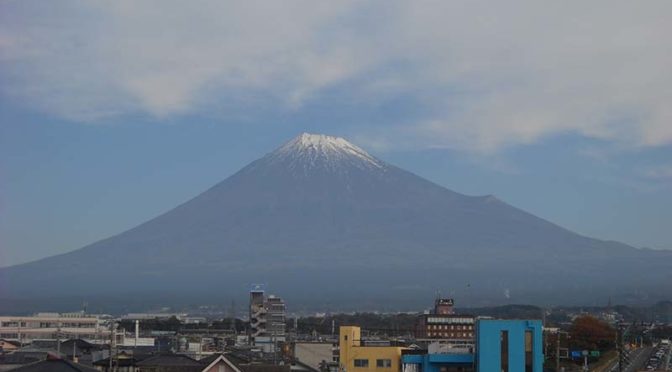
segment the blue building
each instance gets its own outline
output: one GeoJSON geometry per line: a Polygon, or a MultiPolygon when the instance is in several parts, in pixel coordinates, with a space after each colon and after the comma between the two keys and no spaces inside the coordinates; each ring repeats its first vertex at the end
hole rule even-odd
{"type": "Polygon", "coordinates": [[[402,355],[402,372],[451,372],[474,371],[475,360],[473,353],[427,353],[423,354],[406,354],[402,355]]]}
{"type": "Polygon", "coordinates": [[[410,351],[402,356],[403,372],[456,372],[465,371],[488,372],[543,372],[543,354],[542,325],[540,320],[503,320],[479,319],[476,323],[476,342],[474,350],[456,349],[448,349],[437,352],[419,354],[416,352],[410,351]]]}
{"type": "Polygon", "coordinates": [[[516,371],[525,372],[543,372],[543,329],[541,321],[537,320],[479,320],[477,324],[476,341],[476,363],[477,371],[493,371],[512,372],[516,371]]]}

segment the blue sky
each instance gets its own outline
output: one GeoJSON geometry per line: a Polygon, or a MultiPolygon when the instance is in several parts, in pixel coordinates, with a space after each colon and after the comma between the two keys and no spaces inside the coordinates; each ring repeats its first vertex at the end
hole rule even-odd
{"type": "Polygon", "coordinates": [[[660,249],[672,248],[672,120],[671,27],[666,16],[672,9],[670,1],[639,3],[606,1],[561,3],[472,1],[364,2],[315,3],[311,1],[261,2],[99,1],[62,0],[49,3],[27,0],[0,2],[0,267],[65,252],[130,228],[190,198],[303,131],[344,136],[379,157],[454,190],[470,195],[493,194],[516,206],[582,234],[660,249]]]}

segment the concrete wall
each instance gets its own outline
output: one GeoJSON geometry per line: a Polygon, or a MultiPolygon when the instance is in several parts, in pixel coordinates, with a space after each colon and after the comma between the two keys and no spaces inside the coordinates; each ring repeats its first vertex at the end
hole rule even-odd
{"type": "Polygon", "coordinates": [[[294,351],[295,356],[298,360],[318,370],[322,361],[326,361],[327,363],[332,362],[333,356],[333,345],[330,343],[304,342],[305,343],[296,342],[294,351]]]}

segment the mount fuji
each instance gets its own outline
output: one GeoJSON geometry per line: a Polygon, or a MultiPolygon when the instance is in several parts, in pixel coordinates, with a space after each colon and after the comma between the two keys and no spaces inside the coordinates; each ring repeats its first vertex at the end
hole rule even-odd
{"type": "Polygon", "coordinates": [[[492,196],[468,196],[452,191],[382,161],[344,139],[322,135],[302,134],[187,202],[132,229],[68,253],[0,270],[0,304],[44,298],[116,298],[120,301],[141,301],[160,294],[168,302],[187,298],[200,303],[224,303],[234,296],[242,296],[251,283],[265,283],[297,308],[384,309],[416,308],[431,301],[437,290],[459,298],[462,304],[494,304],[527,302],[541,304],[603,304],[611,297],[618,301],[645,301],[671,297],[672,252],[633,248],[624,244],[584,237],[514,207],[492,196]]]}

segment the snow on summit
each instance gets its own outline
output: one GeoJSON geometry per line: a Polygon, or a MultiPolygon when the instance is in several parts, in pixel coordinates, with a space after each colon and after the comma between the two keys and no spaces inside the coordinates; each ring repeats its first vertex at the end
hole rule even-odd
{"type": "Polygon", "coordinates": [[[302,133],[269,155],[275,160],[290,161],[293,167],[300,167],[307,168],[323,166],[330,168],[339,168],[347,165],[362,168],[384,168],[385,164],[369,154],[364,150],[340,137],[329,136],[321,134],[316,134],[302,133]]]}

